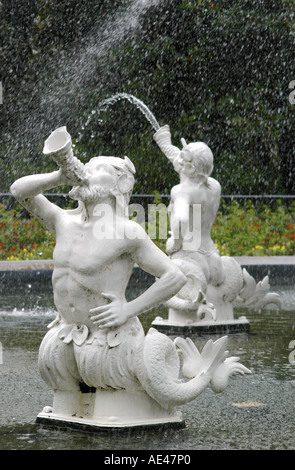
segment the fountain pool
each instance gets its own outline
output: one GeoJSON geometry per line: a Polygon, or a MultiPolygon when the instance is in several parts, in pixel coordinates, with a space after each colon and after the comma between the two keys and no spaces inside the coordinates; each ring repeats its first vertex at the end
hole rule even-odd
{"type": "MultiPolygon", "coordinates": [[[[115,434],[102,433],[92,434],[62,429],[48,429],[35,424],[36,416],[44,406],[52,403],[52,392],[39,376],[37,365],[39,346],[49,324],[56,315],[51,289],[45,286],[41,290],[33,285],[22,283],[22,288],[8,286],[0,292],[0,338],[2,346],[2,362],[0,369],[1,402],[0,407],[0,449],[15,449],[24,450],[51,449],[55,450],[94,449],[104,451],[159,451],[245,449],[295,449],[295,404],[294,400],[295,386],[295,365],[290,362],[290,342],[295,339],[295,288],[287,285],[275,287],[282,299],[282,308],[280,312],[274,309],[260,313],[247,311],[247,317],[251,324],[250,333],[230,334],[229,347],[231,354],[239,356],[244,364],[251,369],[252,375],[231,377],[228,387],[222,394],[216,395],[208,388],[199,398],[181,407],[186,426],[178,430],[123,432],[115,434]]],[[[149,328],[156,315],[165,316],[165,307],[142,314],[140,318],[145,329],[149,328]]],[[[198,346],[202,345],[208,340],[208,336],[201,337],[191,336],[198,346]]],[[[126,291],[129,296],[138,295],[134,291],[143,287],[139,284],[126,291]]]]}

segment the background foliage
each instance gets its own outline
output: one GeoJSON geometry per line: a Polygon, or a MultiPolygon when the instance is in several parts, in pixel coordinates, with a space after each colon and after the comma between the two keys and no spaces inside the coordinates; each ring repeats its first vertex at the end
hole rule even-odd
{"type": "MultiPolygon", "coordinates": [[[[279,201],[273,210],[264,204],[258,211],[250,201],[244,206],[234,201],[222,205],[212,230],[212,237],[221,255],[240,256],[262,256],[295,255],[295,203],[288,207],[279,201]]],[[[36,219],[24,217],[22,208],[18,205],[13,209],[9,211],[0,204],[0,260],[52,259],[55,242],[53,235],[36,219]]],[[[156,238],[152,238],[155,244],[165,252],[166,238],[159,238],[162,233],[157,226],[158,219],[149,218],[149,223],[155,224],[155,228],[151,227],[146,227],[147,232],[156,234],[156,238]]],[[[158,205],[163,202],[157,195],[154,202],[158,205]]]]}
{"type": "Polygon", "coordinates": [[[0,146],[0,191],[7,191],[13,180],[26,173],[51,171],[56,165],[42,156],[43,142],[52,130],[61,125],[66,125],[76,141],[75,153],[85,162],[93,155],[105,154],[128,155],[137,167],[136,193],[150,193],[155,189],[166,195],[179,179],[152,139],[153,130],[137,109],[128,102],[121,102],[91,119],[87,128],[83,130],[84,122],[101,100],[119,92],[131,93],[148,105],[160,123],[170,125],[174,143],[178,145],[182,136],[188,140],[203,140],[212,148],[215,158],[214,176],[220,181],[224,194],[294,194],[295,186],[293,122],[295,107],[288,101],[290,80],[295,79],[294,62],[295,0],[217,0],[213,1],[203,0],[62,0],[58,2],[51,0],[2,0],[0,4],[1,76],[3,91],[0,120],[2,138],[0,146]]]}

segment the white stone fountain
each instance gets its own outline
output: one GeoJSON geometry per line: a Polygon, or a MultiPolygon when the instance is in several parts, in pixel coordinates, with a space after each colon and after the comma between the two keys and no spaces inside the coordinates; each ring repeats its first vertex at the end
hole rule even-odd
{"type": "Polygon", "coordinates": [[[174,340],[152,327],[146,336],[137,315],[174,297],[187,285],[189,277],[151,241],[139,224],[129,220],[126,209],[133,188],[135,168],[129,158],[96,157],[84,165],[73,156],[70,136],[64,126],[53,132],[45,142],[44,153],[53,157],[61,169],[51,173],[27,176],[19,179],[10,187],[15,198],[37,217],[57,238],[53,257],[54,267],[52,279],[55,305],[58,312],[56,319],[50,324],[39,350],[39,372],[46,383],[53,391],[53,404],[47,404],[37,418],[39,423],[77,428],[88,431],[137,428],[143,426],[182,426],[184,421],[177,407],[194,399],[209,386],[217,393],[225,390],[230,374],[251,372],[235,357],[228,357],[227,336],[208,341],[200,351],[190,339],[178,338],[174,340]],[[135,263],[144,270],[157,278],[156,282],[134,300],[126,302],[125,291],[135,263]],[[64,210],[49,201],[42,193],[62,183],[73,186],[70,195],[79,202],[78,209],[64,210]]]}
{"type": "Polygon", "coordinates": [[[188,144],[182,138],[182,150],[171,144],[170,126],[166,125],[156,130],[154,138],[160,148],[174,167],[175,171],[179,174],[180,183],[172,188],[169,209],[171,232],[166,245],[166,250],[173,262],[180,268],[187,278],[187,282],[177,294],[165,304],[169,307],[168,319],[157,317],[152,324],[161,331],[180,332],[188,331],[217,333],[228,332],[249,331],[249,323],[246,317],[234,318],[234,306],[250,307],[258,311],[270,303],[280,306],[279,294],[269,292],[270,287],[268,276],[257,284],[253,277],[233,258],[228,256],[220,256],[211,237],[211,231],[220,203],[221,188],[219,183],[210,176],[213,169],[213,154],[209,147],[203,142],[193,142],[188,144]]]}

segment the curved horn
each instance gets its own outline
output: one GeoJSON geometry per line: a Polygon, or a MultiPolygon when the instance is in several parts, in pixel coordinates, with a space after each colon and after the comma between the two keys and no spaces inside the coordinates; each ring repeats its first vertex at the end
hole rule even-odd
{"type": "Polygon", "coordinates": [[[73,184],[85,184],[87,180],[86,172],[83,163],[73,155],[72,142],[70,134],[67,131],[66,126],[55,129],[46,140],[44,144],[43,153],[45,155],[50,155],[57,163],[69,181],[73,181],[73,184]]]}

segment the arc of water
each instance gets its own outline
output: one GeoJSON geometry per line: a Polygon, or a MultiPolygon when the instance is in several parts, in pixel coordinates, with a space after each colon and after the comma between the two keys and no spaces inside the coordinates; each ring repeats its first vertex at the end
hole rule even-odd
{"type": "MultiPolygon", "coordinates": [[[[98,106],[98,111],[102,110],[115,103],[122,100],[126,100],[135,105],[143,114],[156,132],[160,127],[160,126],[155,117],[148,107],[140,100],[134,96],[130,94],[126,93],[118,93],[100,102],[98,106]]],[[[82,129],[88,126],[90,121],[97,111],[93,110],[89,115],[82,129]]]]}
{"type": "Polygon", "coordinates": [[[124,93],[119,93],[117,94],[104,100],[101,104],[103,106],[110,105],[114,103],[123,99],[125,99],[136,106],[144,115],[150,123],[156,132],[160,127],[160,126],[155,117],[148,107],[140,100],[134,96],[130,94],[124,93]]]}

